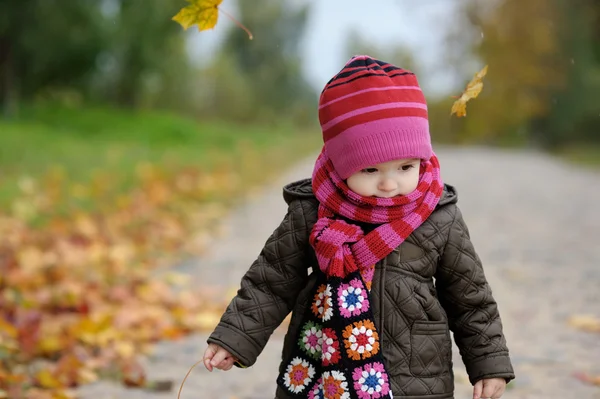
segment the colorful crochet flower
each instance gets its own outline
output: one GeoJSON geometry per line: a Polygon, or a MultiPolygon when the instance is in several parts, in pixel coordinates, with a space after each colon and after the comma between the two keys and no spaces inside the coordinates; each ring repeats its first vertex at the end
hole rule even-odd
{"type": "Polygon", "coordinates": [[[312,306],[312,312],[323,321],[328,321],[333,315],[333,310],[332,293],[331,286],[322,284],[318,289],[317,293],[314,298],[312,306]]]}
{"type": "Polygon", "coordinates": [[[314,368],[306,361],[296,356],[287,367],[286,372],[284,375],[284,383],[288,390],[294,393],[300,393],[310,384],[315,374],[314,368]]]}
{"type": "Polygon", "coordinates": [[[367,294],[363,284],[360,280],[356,278],[350,281],[349,284],[341,284],[338,290],[338,304],[341,315],[347,318],[359,315],[369,309],[369,302],[367,298],[367,294]]]}
{"type": "Polygon", "coordinates": [[[338,371],[327,371],[322,373],[321,384],[324,399],[350,399],[350,394],[348,390],[348,383],[343,373],[338,371]]]}
{"type": "Polygon", "coordinates": [[[328,366],[332,364],[336,364],[340,359],[339,345],[339,341],[336,335],[334,330],[330,328],[323,328],[322,331],[322,363],[324,366],[328,366]]]}
{"type": "Polygon", "coordinates": [[[388,374],[385,371],[383,364],[378,362],[374,362],[355,369],[353,373],[354,387],[360,399],[374,399],[387,397],[391,397],[388,374]]]}
{"type": "Polygon", "coordinates": [[[324,392],[323,393],[322,379],[320,378],[311,389],[308,393],[308,399],[325,399],[324,392]]]}
{"type": "Polygon", "coordinates": [[[375,329],[373,322],[368,320],[362,320],[347,326],[343,332],[344,341],[347,353],[350,358],[354,360],[367,359],[379,352],[379,348],[378,335],[375,329]]]}
{"type": "Polygon", "coordinates": [[[323,340],[322,335],[322,331],[321,326],[309,321],[310,322],[305,323],[300,335],[299,341],[298,342],[300,346],[305,352],[308,355],[317,360],[321,359],[322,347],[323,340]]]}

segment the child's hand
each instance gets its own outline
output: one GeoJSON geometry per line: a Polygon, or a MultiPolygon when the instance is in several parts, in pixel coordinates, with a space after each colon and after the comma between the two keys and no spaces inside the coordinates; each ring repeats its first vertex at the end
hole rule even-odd
{"type": "Polygon", "coordinates": [[[505,379],[501,378],[491,378],[489,379],[484,379],[477,382],[474,386],[473,395],[473,399],[484,399],[482,398],[499,399],[504,392],[506,387],[506,383],[505,379]]]}
{"type": "Polygon", "coordinates": [[[209,344],[204,354],[203,360],[204,364],[208,371],[213,372],[213,366],[224,371],[227,371],[231,369],[233,365],[237,360],[234,356],[225,349],[215,344],[209,344]]]}

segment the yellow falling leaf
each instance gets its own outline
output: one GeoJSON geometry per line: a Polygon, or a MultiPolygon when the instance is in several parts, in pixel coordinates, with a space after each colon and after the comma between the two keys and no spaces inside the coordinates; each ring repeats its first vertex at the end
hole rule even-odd
{"type": "Polygon", "coordinates": [[[186,30],[192,26],[197,24],[199,32],[200,31],[212,29],[216,26],[219,11],[222,12],[248,34],[250,40],[254,39],[252,33],[243,25],[233,17],[221,9],[219,7],[223,0],[187,0],[190,4],[179,11],[172,19],[180,24],[186,30]]]}
{"type": "Polygon", "coordinates": [[[468,84],[465,90],[461,95],[454,103],[451,110],[451,115],[455,114],[459,117],[463,117],[467,115],[466,109],[466,105],[468,101],[475,98],[479,95],[483,88],[483,77],[487,74],[488,66],[487,64],[483,69],[476,73],[474,77],[468,84]]]}
{"type": "Polygon", "coordinates": [[[213,29],[218,21],[218,8],[222,1],[223,0],[187,0],[190,4],[186,7],[180,10],[178,14],[172,18],[175,21],[182,25],[182,27],[186,30],[197,23],[199,31],[213,29]]]}

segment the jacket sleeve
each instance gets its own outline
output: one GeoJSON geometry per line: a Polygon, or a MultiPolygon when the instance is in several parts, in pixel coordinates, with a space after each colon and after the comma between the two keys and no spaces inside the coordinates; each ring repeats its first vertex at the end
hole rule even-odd
{"type": "Polygon", "coordinates": [[[214,343],[226,349],[240,360],[236,366],[247,367],[253,365],[273,332],[281,323],[293,308],[300,290],[306,285],[308,270],[306,256],[309,245],[308,241],[309,235],[306,216],[314,206],[308,201],[294,200],[289,205],[287,213],[282,222],[268,239],[264,247],[242,279],[240,288],[228,306],[215,330],[208,339],[208,343],[214,343]]]}
{"type": "Polygon", "coordinates": [[[450,327],[472,384],[482,379],[491,378],[505,378],[507,382],[515,378],[502,328],[502,324],[497,305],[485,276],[481,262],[471,242],[469,232],[458,207],[454,206],[455,212],[445,247],[436,274],[436,285],[440,301],[448,315],[450,327]]]}

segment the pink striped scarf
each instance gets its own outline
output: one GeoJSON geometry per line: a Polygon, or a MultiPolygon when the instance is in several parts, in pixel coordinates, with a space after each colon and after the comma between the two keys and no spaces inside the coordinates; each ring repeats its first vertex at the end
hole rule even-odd
{"type": "Polygon", "coordinates": [[[313,190],[320,203],[318,214],[319,219],[313,228],[310,237],[310,242],[315,250],[321,270],[328,276],[344,277],[353,271],[369,268],[385,257],[401,244],[408,236],[426,220],[436,207],[443,190],[438,160],[434,154],[429,160],[421,163],[420,179],[417,188],[407,195],[390,198],[363,197],[351,191],[343,180],[338,176],[323,150],[315,163],[312,182],[313,190]],[[351,220],[381,225],[365,236],[360,227],[335,218],[340,215],[351,220]]]}

